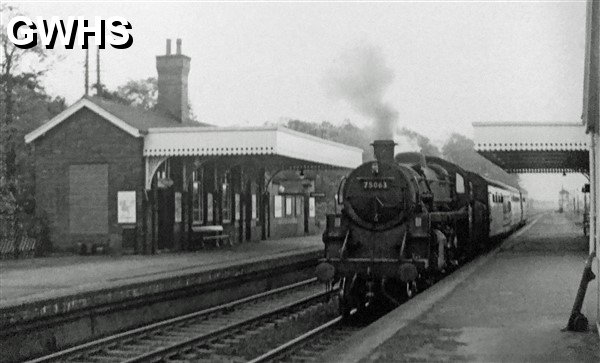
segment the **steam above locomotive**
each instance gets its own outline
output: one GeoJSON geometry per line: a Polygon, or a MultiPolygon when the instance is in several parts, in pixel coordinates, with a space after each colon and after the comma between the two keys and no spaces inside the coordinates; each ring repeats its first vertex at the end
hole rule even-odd
{"type": "Polygon", "coordinates": [[[333,271],[332,277],[341,284],[340,308],[345,316],[354,308],[363,309],[374,303],[397,303],[412,296],[418,289],[430,284],[440,275],[454,268],[487,247],[489,237],[511,231],[525,220],[524,196],[517,189],[487,180],[477,174],[466,171],[454,164],[437,157],[426,157],[419,153],[402,153],[394,155],[395,142],[391,140],[377,140],[372,143],[376,160],[364,163],[355,169],[342,182],[337,200],[342,207],[341,213],[328,215],[323,240],[325,244],[325,256],[320,271],[333,271]],[[498,212],[497,201],[503,199],[502,215],[492,217],[491,212],[498,212]],[[491,219],[498,219],[507,222],[490,229],[491,219]],[[501,199],[490,194],[503,194],[501,199]]]}

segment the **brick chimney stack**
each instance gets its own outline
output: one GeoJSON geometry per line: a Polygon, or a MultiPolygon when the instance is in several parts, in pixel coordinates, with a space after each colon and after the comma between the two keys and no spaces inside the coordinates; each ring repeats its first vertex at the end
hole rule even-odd
{"type": "Polygon", "coordinates": [[[156,63],[158,75],[158,95],[157,108],[162,111],[171,115],[176,118],[181,122],[187,121],[189,117],[188,94],[188,76],[190,68],[190,57],[181,54],[181,39],[177,39],[176,44],[176,54],[171,54],[171,40],[167,38],[166,47],[166,55],[156,56],[156,63]]]}

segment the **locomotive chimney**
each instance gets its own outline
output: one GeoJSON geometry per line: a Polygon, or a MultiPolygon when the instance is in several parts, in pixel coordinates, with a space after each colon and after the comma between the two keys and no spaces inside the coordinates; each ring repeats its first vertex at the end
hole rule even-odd
{"type": "Polygon", "coordinates": [[[396,143],[392,140],[376,140],[371,144],[373,147],[376,160],[381,162],[385,162],[394,163],[394,151],[396,143]]]}

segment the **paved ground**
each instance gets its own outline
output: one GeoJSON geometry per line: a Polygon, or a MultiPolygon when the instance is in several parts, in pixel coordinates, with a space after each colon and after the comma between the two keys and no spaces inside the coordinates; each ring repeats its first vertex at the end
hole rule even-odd
{"type": "Polygon", "coordinates": [[[0,308],[21,302],[60,296],[86,291],[138,282],[153,278],[168,277],[226,267],[273,257],[320,250],[323,248],[320,235],[294,238],[246,243],[229,248],[182,253],[173,253],[150,256],[138,255],[116,256],[75,256],[42,258],[11,261],[0,261],[0,308]]]}
{"type": "Polygon", "coordinates": [[[405,361],[429,362],[434,361],[521,362],[526,361],[549,362],[600,362],[600,345],[595,325],[597,304],[596,280],[590,283],[583,312],[591,321],[592,332],[586,333],[561,332],[567,321],[579,283],[587,252],[587,240],[581,237],[581,229],[562,214],[551,213],[542,216],[537,222],[519,236],[506,241],[498,253],[463,271],[457,271],[469,277],[454,283],[455,275],[449,278],[451,287],[443,291],[445,280],[423,294],[424,300],[419,301],[420,296],[389,314],[384,322],[376,322],[366,335],[357,337],[356,342],[348,342],[345,354],[334,356],[331,360],[372,362],[405,361]],[[356,351],[351,347],[361,345],[356,351]]]}

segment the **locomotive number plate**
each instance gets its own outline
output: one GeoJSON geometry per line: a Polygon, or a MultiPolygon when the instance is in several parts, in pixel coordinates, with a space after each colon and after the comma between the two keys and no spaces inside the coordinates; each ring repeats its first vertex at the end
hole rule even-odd
{"type": "Polygon", "coordinates": [[[387,190],[389,185],[388,181],[387,180],[379,179],[371,179],[367,180],[362,180],[363,190],[387,190]]]}

